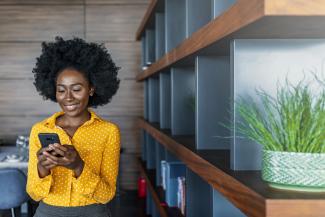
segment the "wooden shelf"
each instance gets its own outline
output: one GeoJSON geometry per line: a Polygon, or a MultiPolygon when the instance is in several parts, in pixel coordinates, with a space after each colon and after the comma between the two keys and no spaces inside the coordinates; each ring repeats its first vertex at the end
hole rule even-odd
{"type": "Polygon", "coordinates": [[[158,0],[151,0],[150,4],[149,4],[145,14],[136,33],[136,40],[140,40],[142,35],[145,31],[146,27],[150,21],[154,13],[158,3],[158,0]]]}
{"type": "Polygon", "coordinates": [[[154,169],[150,170],[147,170],[145,164],[142,160],[138,158],[137,160],[139,169],[142,176],[145,178],[146,182],[151,194],[159,213],[161,217],[184,217],[181,213],[179,209],[175,207],[162,206],[162,201],[164,204],[164,190],[160,187],[155,187],[155,185],[156,173],[154,169]]]}
{"type": "Polygon", "coordinates": [[[184,162],[187,166],[215,189],[222,194],[245,214],[249,216],[256,217],[264,216],[269,217],[276,217],[280,216],[293,217],[299,216],[310,217],[319,217],[324,215],[325,211],[325,193],[314,193],[296,192],[273,189],[268,186],[261,178],[261,171],[234,171],[229,169],[229,151],[214,150],[196,151],[194,143],[195,141],[194,136],[172,136],[169,130],[161,130],[158,123],[149,123],[140,117],[139,122],[139,127],[145,130],[156,140],[177,157],[184,162]]]}
{"type": "MultiPolygon", "coordinates": [[[[229,41],[235,38],[257,38],[261,39],[266,38],[325,38],[325,3],[321,0],[310,1],[292,0],[273,1],[267,0],[239,0],[224,13],[211,21],[182,42],[180,45],[173,49],[153,64],[142,73],[137,76],[137,80],[141,81],[179,62],[191,62],[194,55],[203,54],[228,55],[229,51],[229,41]]],[[[153,1],[147,12],[137,33],[137,39],[139,39],[150,19],[149,18],[154,16],[157,1],[153,1]]]]}

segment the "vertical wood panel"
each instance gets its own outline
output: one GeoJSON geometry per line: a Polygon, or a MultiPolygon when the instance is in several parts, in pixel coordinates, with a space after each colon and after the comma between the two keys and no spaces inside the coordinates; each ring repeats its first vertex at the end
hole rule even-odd
{"type": "Polygon", "coordinates": [[[137,127],[137,117],[116,116],[108,116],[101,112],[97,113],[106,120],[110,121],[117,124],[119,126],[121,133],[121,135],[122,147],[126,148],[124,153],[132,154],[136,154],[140,153],[140,142],[139,144],[140,138],[140,132],[138,128],[137,127]]]}
{"type": "Polygon", "coordinates": [[[37,5],[29,6],[31,5],[22,6],[18,5],[14,6],[5,6],[0,6],[0,41],[34,41],[53,40],[56,35],[59,35],[65,37],[70,37],[74,36],[83,37],[84,33],[83,24],[83,6],[51,5],[52,6],[37,5]]]}
{"type": "Polygon", "coordinates": [[[88,40],[99,41],[134,41],[134,36],[141,19],[142,18],[146,8],[146,5],[108,5],[90,5],[86,7],[86,24],[87,28],[86,37],[88,40]]]}
{"type": "Polygon", "coordinates": [[[41,52],[41,47],[40,43],[0,43],[0,79],[32,79],[33,77],[32,69],[35,66],[36,58],[41,52]]]}
{"type": "MultiPolygon", "coordinates": [[[[48,101],[43,101],[41,96],[39,96],[33,84],[33,80],[0,80],[0,107],[1,115],[12,116],[17,116],[22,115],[26,116],[31,115],[33,116],[38,115],[45,116],[50,114],[58,110],[59,108],[55,103],[48,101]]],[[[0,125],[0,130],[5,127],[0,125]]]]}
{"type": "MultiPolygon", "coordinates": [[[[40,56],[41,50],[41,42],[27,43],[16,43],[0,42],[0,79],[9,78],[21,79],[24,78],[33,78],[32,70],[35,65],[36,61],[36,57],[40,56]]],[[[139,53],[140,53],[140,43],[136,42],[124,42],[120,43],[110,42],[105,44],[114,61],[121,69],[119,72],[119,79],[135,80],[136,76],[140,71],[139,64],[141,60],[139,53]]]]}
{"type": "Polygon", "coordinates": [[[133,154],[122,154],[120,160],[120,164],[121,168],[123,168],[120,172],[119,177],[121,181],[121,188],[124,189],[136,189],[137,187],[137,179],[139,175],[138,169],[136,165],[136,159],[137,155],[133,154]]]}
{"type": "Polygon", "coordinates": [[[65,4],[72,5],[78,5],[83,4],[84,0],[0,0],[0,5],[38,5],[49,5],[58,4],[62,4],[67,5],[65,4]]]}
{"type": "Polygon", "coordinates": [[[140,50],[140,43],[138,42],[107,42],[109,43],[105,43],[105,45],[112,57],[112,58],[115,62],[121,68],[119,72],[119,78],[122,79],[131,79],[135,80],[136,79],[136,75],[141,71],[139,66],[141,61],[140,50]]]}
{"type": "Polygon", "coordinates": [[[147,4],[152,0],[85,0],[85,3],[88,4],[127,4],[125,5],[130,4],[147,4]]]}
{"type": "Polygon", "coordinates": [[[143,91],[143,84],[139,83],[137,83],[133,80],[122,80],[120,83],[120,87],[117,93],[112,99],[111,103],[108,104],[104,106],[98,108],[99,111],[106,114],[111,115],[124,116],[122,115],[129,116],[138,116],[142,114],[143,112],[143,96],[140,91],[143,91]]]}
{"type": "Polygon", "coordinates": [[[12,144],[16,141],[17,135],[29,135],[31,127],[32,127],[33,123],[43,120],[47,116],[26,116],[22,114],[23,115],[16,116],[18,115],[12,116],[6,116],[0,115],[0,121],[1,125],[0,132],[0,140],[4,141],[5,144],[12,144]]]}

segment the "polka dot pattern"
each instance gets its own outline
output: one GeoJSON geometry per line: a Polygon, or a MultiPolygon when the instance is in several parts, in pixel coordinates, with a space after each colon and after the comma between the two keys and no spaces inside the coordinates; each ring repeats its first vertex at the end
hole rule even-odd
{"type": "Polygon", "coordinates": [[[44,121],[35,124],[32,128],[30,136],[30,145],[28,171],[28,177],[26,189],[28,193],[34,200],[38,201],[43,200],[44,203],[57,206],[80,206],[98,203],[106,203],[114,197],[116,189],[116,181],[118,173],[118,169],[120,150],[120,131],[116,124],[103,120],[92,111],[90,111],[91,115],[90,120],[86,122],[77,130],[71,139],[63,129],[55,125],[56,118],[64,113],[60,111],[44,121]],[[58,133],[61,144],[74,145],[83,161],[85,162],[84,169],[79,177],[75,179],[73,171],[63,167],[56,167],[51,170],[51,174],[43,178],[38,177],[37,164],[37,158],[36,153],[42,147],[38,138],[38,133],[58,133]]]}

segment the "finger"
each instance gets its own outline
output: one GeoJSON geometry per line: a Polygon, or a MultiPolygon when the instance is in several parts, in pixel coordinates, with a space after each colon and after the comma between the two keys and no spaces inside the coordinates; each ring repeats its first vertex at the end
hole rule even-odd
{"type": "Polygon", "coordinates": [[[39,155],[38,157],[38,161],[41,162],[46,160],[46,157],[43,155],[39,155]]]}
{"type": "Polygon", "coordinates": [[[58,162],[58,157],[55,156],[47,152],[44,152],[44,156],[48,159],[46,160],[51,159],[53,161],[58,162]]]}
{"type": "Polygon", "coordinates": [[[47,158],[47,161],[49,164],[50,165],[58,166],[60,164],[58,162],[53,160],[49,158],[47,158]]]}
{"type": "Polygon", "coordinates": [[[64,152],[68,151],[68,147],[67,149],[66,145],[61,145],[57,143],[53,143],[55,144],[52,144],[52,146],[58,149],[59,149],[64,152]]]}
{"type": "Polygon", "coordinates": [[[47,148],[42,148],[38,150],[36,154],[38,155],[36,156],[42,155],[44,151],[47,151],[47,148]]]}
{"type": "Polygon", "coordinates": [[[54,165],[51,161],[45,160],[47,161],[43,161],[41,164],[41,166],[46,167],[47,166],[54,165]]]}
{"type": "Polygon", "coordinates": [[[71,160],[65,157],[59,157],[58,162],[57,160],[57,165],[62,166],[66,166],[70,164],[71,164],[71,160]]]}
{"type": "Polygon", "coordinates": [[[48,145],[47,147],[41,149],[42,152],[48,151],[47,152],[51,151],[51,149],[48,145]]]}
{"type": "Polygon", "coordinates": [[[53,149],[54,154],[53,152],[52,155],[58,154],[59,155],[64,156],[66,152],[61,150],[61,149],[55,146],[51,145],[50,145],[53,149]]]}
{"type": "Polygon", "coordinates": [[[48,147],[46,148],[44,148],[38,151],[37,153],[37,157],[39,157],[43,155],[44,155],[45,152],[49,152],[52,150],[48,147]]]}
{"type": "Polygon", "coordinates": [[[66,156],[66,152],[59,151],[55,150],[53,150],[53,152],[51,154],[59,158],[62,158],[65,154],[66,156]]]}
{"type": "Polygon", "coordinates": [[[66,158],[63,159],[63,157],[59,157],[55,156],[52,154],[47,153],[45,157],[52,162],[53,162],[57,165],[59,165],[63,166],[69,163],[71,162],[66,158]]]}

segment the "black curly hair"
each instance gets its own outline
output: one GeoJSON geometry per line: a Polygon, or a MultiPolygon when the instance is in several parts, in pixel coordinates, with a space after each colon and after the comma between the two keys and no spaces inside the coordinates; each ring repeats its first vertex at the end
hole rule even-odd
{"type": "Polygon", "coordinates": [[[55,37],[55,42],[42,42],[42,53],[37,59],[35,68],[33,68],[34,78],[35,79],[34,84],[38,92],[45,99],[49,99],[56,102],[56,80],[60,72],[68,68],[76,70],[82,73],[89,82],[95,89],[94,95],[89,98],[88,107],[95,107],[109,103],[112,97],[116,92],[119,86],[120,81],[117,75],[120,68],[116,66],[107,50],[103,44],[88,43],[82,39],[76,37],[69,40],[65,40],[61,37],[55,37]]]}

